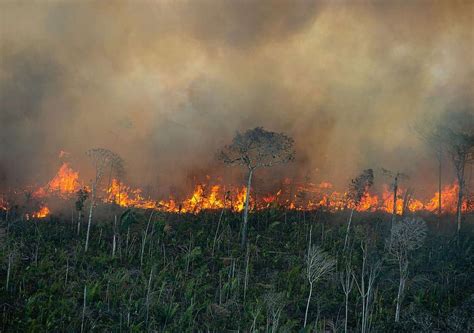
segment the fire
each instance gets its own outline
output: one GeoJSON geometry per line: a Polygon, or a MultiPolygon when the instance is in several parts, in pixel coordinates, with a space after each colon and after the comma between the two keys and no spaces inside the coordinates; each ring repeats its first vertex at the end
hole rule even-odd
{"type": "MultiPolygon", "coordinates": [[[[392,192],[386,187],[384,187],[384,190],[382,194],[382,199],[383,203],[382,210],[383,210],[388,213],[392,213],[393,212],[394,204],[394,197],[393,192],[392,192]]],[[[396,200],[396,214],[401,215],[403,212],[403,200],[400,196],[403,190],[399,190],[396,200]]]]}
{"type": "Polygon", "coordinates": [[[2,197],[0,197],[0,210],[2,210],[7,211],[8,209],[8,202],[2,197]]]}
{"type": "Polygon", "coordinates": [[[378,208],[379,202],[379,197],[375,195],[371,196],[369,193],[365,193],[356,209],[358,210],[356,211],[374,211],[378,208]]]}
{"type": "MultiPolygon", "coordinates": [[[[106,203],[113,203],[122,207],[132,207],[144,209],[154,209],[160,211],[174,213],[190,213],[194,214],[204,210],[229,209],[236,212],[244,211],[247,190],[245,186],[226,189],[221,184],[222,180],[218,178],[213,182],[209,175],[205,184],[197,184],[189,196],[180,199],[169,197],[168,199],[154,200],[145,196],[140,188],[132,188],[117,179],[112,179],[108,187],[100,190],[98,196],[106,203]]],[[[325,181],[318,183],[294,183],[289,179],[285,179],[282,183],[282,187],[277,192],[265,194],[256,198],[253,189],[249,198],[249,208],[255,210],[266,209],[272,207],[283,207],[296,210],[307,210],[322,209],[333,212],[349,209],[354,209],[360,212],[367,211],[372,212],[376,211],[393,212],[394,200],[393,193],[389,187],[385,186],[380,196],[372,193],[365,193],[358,204],[351,201],[348,193],[335,191],[332,183],[325,181]]],[[[44,186],[33,192],[33,197],[43,202],[49,196],[56,196],[62,198],[72,198],[83,185],[80,180],[78,172],[72,169],[68,163],[64,162],[54,177],[44,186]]],[[[403,214],[404,209],[410,212],[424,211],[437,212],[438,208],[438,192],[430,200],[423,201],[408,195],[406,190],[399,188],[396,200],[396,214],[403,214]]],[[[442,212],[451,214],[456,212],[458,192],[459,188],[457,184],[451,184],[444,187],[442,191],[442,212]]],[[[44,218],[50,214],[50,209],[43,204],[40,210],[30,215],[39,218],[44,218]]],[[[0,196],[0,210],[8,210],[9,202],[0,196]]],[[[472,210],[467,199],[463,202],[462,208],[464,212],[472,210]]]]}
{"type": "Polygon", "coordinates": [[[57,173],[46,186],[40,188],[34,192],[34,196],[38,198],[45,197],[49,193],[56,193],[63,197],[67,197],[75,193],[80,187],[79,177],[79,173],[75,171],[71,168],[67,162],[64,162],[61,166],[57,173]]]}
{"type": "MultiPolygon", "coordinates": [[[[456,184],[447,185],[442,189],[441,193],[442,213],[455,213],[457,209],[457,205],[459,186],[455,183],[456,184]]],[[[436,192],[430,201],[426,205],[426,210],[433,212],[435,212],[438,210],[439,200],[439,192],[436,192]]],[[[467,211],[468,207],[467,200],[464,200],[462,207],[462,211],[467,211]]]]}
{"type": "Polygon", "coordinates": [[[47,217],[50,213],[50,209],[46,206],[42,206],[38,211],[32,214],[33,217],[36,218],[43,218],[47,217]]]}
{"type": "Polygon", "coordinates": [[[156,210],[156,203],[151,200],[144,199],[142,195],[142,191],[139,189],[132,189],[122,183],[116,179],[112,179],[111,185],[106,192],[107,193],[106,202],[113,203],[123,207],[134,207],[146,209],[151,208],[156,210]]]}

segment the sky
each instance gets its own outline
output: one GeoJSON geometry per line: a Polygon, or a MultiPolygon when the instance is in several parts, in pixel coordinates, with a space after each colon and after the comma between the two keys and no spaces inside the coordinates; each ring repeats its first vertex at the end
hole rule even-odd
{"type": "MultiPolygon", "coordinates": [[[[248,1],[209,1],[13,1],[0,1],[0,186],[5,187],[44,182],[53,175],[60,163],[58,153],[63,150],[69,153],[71,163],[84,175],[90,177],[92,167],[85,154],[89,148],[104,147],[119,153],[126,163],[128,181],[164,193],[185,187],[204,175],[243,183],[243,173],[223,167],[214,157],[219,148],[230,142],[236,132],[259,126],[269,130],[286,133],[295,139],[296,162],[259,175],[269,183],[285,178],[318,182],[326,179],[342,187],[363,168],[384,168],[408,173],[417,188],[436,188],[436,163],[428,148],[417,137],[412,128],[415,121],[428,121],[449,110],[474,109],[474,1],[341,1],[248,1]]],[[[454,180],[454,175],[446,174],[446,180],[454,180]]]]}

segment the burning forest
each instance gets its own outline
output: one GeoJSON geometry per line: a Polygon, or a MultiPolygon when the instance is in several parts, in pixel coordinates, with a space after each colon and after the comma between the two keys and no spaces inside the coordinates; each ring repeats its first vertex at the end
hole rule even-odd
{"type": "MultiPolygon", "coordinates": [[[[118,179],[112,178],[99,189],[100,202],[127,208],[150,209],[162,212],[175,213],[189,213],[196,214],[203,210],[215,210],[228,209],[240,213],[244,208],[246,193],[246,186],[230,185],[222,184],[218,177],[206,176],[206,182],[196,184],[184,198],[152,198],[145,195],[143,189],[129,186],[118,179]]],[[[318,184],[295,182],[287,178],[281,182],[281,187],[275,191],[268,193],[251,194],[249,201],[252,210],[261,210],[275,208],[310,211],[319,209],[334,212],[353,209],[354,204],[347,191],[337,191],[330,182],[325,181],[318,184]]],[[[90,187],[68,163],[64,162],[51,180],[45,185],[35,189],[31,187],[2,195],[1,208],[5,211],[10,207],[19,204],[14,201],[10,202],[6,199],[10,197],[23,203],[22,195],[28,198],[41,208],[37,211],[25,211],[24,214],[44,218],[53,212],[48,208],[48,202],[59,201],[72,201],[77,199],[78,190],[90,191],[90,187]]],[[[436,213],[439,207],[439,193],[435,192],[426,199],[419,199],[403,187],[397,191],[396,214],[421,212],[436,213]]],[[[379,211],[393,214],[394,200],[393,190],[389,184],[383,184],[381,193],[364,192],[360,202],[355,209],[360,212],[372,212],[379,211]]],[[[441,194],[442,201],[440,206],[443,214],[455,214],[458,196],[459,187],[456,183],[444,185],[441,194]]],[[[469,193],[463,200],[462,209],[465,213],[471,212],[473,208],[469,193]]]]}
{"type": "Polygon", "coordinates": [[[400,1],[250,0],[148,1],[0,1],[0,288],[0,332],[345,332],[474,332],[474,37],[474,1],[400,1]]]}

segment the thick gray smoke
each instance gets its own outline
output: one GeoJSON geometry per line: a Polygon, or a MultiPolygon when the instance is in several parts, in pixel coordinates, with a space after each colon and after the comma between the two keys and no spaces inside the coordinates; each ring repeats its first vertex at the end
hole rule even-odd
{"type": "Polygon", "coordinates": [[[46,181],[58,167],[57,155],[60,149],[71,153],[73,165],[90,178],[90,168],[84,152],[91,147],[106,147],[122,155],[127,163],[129,181],[138,185],[147,185],[160,192],[177,189],[203,175],[239,177],[239,172],[222,168],[214,159],[216,149],[231,140],[235,131],[257,126],[288,133],[296,139],[297,161],[291,166],[277,170],[280,175],[315,181],[327,179],[341,185],[361,169],[383,167],[403,171],[428,183],[435,168],[429,153],[410,129],[410,124],[422,116],[432,117],[455,105],[463,108],[473,105],[474,77],[474,4],[470,1],[361,1],[318,2],[314,1],[162,1],[98,2],[58,2],[8,1],[0,3],[0,187],[6,187],[46,181]]]}

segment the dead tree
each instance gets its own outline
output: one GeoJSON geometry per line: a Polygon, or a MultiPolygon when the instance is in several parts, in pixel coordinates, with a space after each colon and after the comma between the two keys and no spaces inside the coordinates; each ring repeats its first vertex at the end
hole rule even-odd
{"type": "Polygon", "coordinates": [[[76,193],[77,199],[75,203],[75,206],[78,213],[77,226],[77,234],[79,237],[80,232],[80,228],[81,226],[83,213],[84,203],[87,199],[89,194],[87,190],[87,188],[83,187],[85,188],[79,189],[76,193]]]}
{"type": "Polygon", "coordinates": [[[277,133],[265,130],[260,126],[242,133],[237,132],[231,144],[226,146],[218,153],[218,158],[226,164],[231,166],[238,165],[246,167],[248,172],[247,188],[246,192],[245,205],[243,216],[243,222],[241,244],[241,248],[244,249],[247,239],[248,217],[250,193],[253,173],[256,169],[266,167],[271,167],[278,164],[286,163],[294,159],[295,152],[293,148],[294,140],[283,133],[277,133]]]}
{"type": "Polygon", "coordinates": [[[398,195],[399,183],[401,180],[408,179],[408,175],[405,174],[400,172],[395,172],[382,168],[382,173],[386,176],[391,178],[392,180],[393,199],[392,220],[391,222],[393,226],[396,219],[397,213],[397,199],[398,195]]]}
{"type": "Polygon", "coordinates": [[[97,193],[97,189],[101,182],[103,178],[105,172],[109,167],[117,176],[121,176],[124,172],[123,161],[121,157],[115,153],[107,149],[101,148],[95,148],[88,151],[87,150],[87,154],[91,160],[95,169],[95,177],[92,181],[91,188],[90,203],[88,223],[87,230],[85,248],[86,253],[88,249],[90,230],[93,213],[93,207],[94,209],[97,193]]]}
{"type": "Polygon", "coordinates": [[[361,280],[359,281],[356,276],[354,271],[353,273],[354,279],[361,298],[362,307],[361,320],[361,327],[360,332],[365,333],[369,332],[370,322],[370,315],[374,297],[375,281],[378,274],[380,270],[380,262],[378,261],[372,264],[370,263],[369,252],[367,243],[361,243],[362,255],[362,264],[359,279],[361,280]]]}
{"type": "Polygon", "coordinates": [[[351,262],[348,260],[345,264],[344,270],[340,273],[340,280],[342,288],[345,298],[345,313],[344,332],[347,333],[348,331],[348,320],[349,300],[349,296],[352,290],[354,282],[354,278],[353,271],[351,266],[351,262]]]}
{"type": "Polygon", "coordinates": [[[440,135],[443,141],[445,148],[453,163],[456,173],[458,184],[458,195],[456,216],[457,222],[457,231],[459,231],[461,227],[462,211],[465,187],[465,169],[467,164],[474,162],[474,116],[468,112],[458,112],[451,114],[446,114],[447,120],[440,128],[440,135]]]}
{"type": "Polygon", "coordinates": [[[361,174],[351,181],[349,188],[349,199],[353,205],[351,211],[347,227],[345,238],[344,247],[344,251],[347,246],[350,229],[351,224],[354,212],[358,208],[360,204],[362,199],[374,182],[374,174],[372,169],[365,169],[361,174]]]}
{"type": "Polygon", "coordinates": [[[310,244],[307,255],[306,260],[306,277],[308,281],[310,288],[307,301],[305,313],[304,323],[304,327],[306,327],[309,308],[312,295],[313,289],[314,284],[321,280],[324,276],[332,271],[335,265],[335,260],[328,254],[318,247],[310,244]]]}
{"type": "Polygon", "coordinates": [[[268,332],[274,333],[278,332],[279,321],[281,314],[283,310],[286,305],[285,297],[283,292],[270,292],[264,296],[264,300],[267,307],[267,328],[271,325],[271,331],[267,329],[267,333],[268,332]]]}
{"type": "Polygon", "coordinates": [[[395,322],[399,322],[401,309],[401,304],[403,300],[406,282],[408,277],[409,253],[421,247],[426,236],[427,230],[425,222],[420,218],[404,218],[401,222],[397,223],[392,226],[390,239],[388,241],[388,253],[397,261],[399,270],[399,284],[396,303],[395,322]]]}

